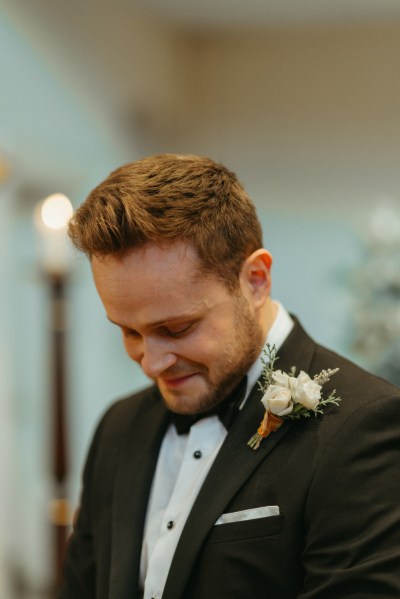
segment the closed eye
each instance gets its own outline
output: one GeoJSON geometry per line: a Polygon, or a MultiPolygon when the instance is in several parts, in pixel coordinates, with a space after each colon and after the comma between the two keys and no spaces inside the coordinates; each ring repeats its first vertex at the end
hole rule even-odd
{"type": "Polygon", "coordinates": [[[191,329],[194,323],[189,323],[189,324],[173,326],[165,327],[162,328],[164,335],[175,338],[178,338],[183,336],[188,333],[191,329]]]}

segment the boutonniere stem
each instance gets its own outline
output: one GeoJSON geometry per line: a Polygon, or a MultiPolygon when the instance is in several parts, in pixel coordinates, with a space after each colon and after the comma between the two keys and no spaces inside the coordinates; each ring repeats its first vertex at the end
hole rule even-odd
{"type": "Polygon", "coordinates": [[[265,411],[264,417],[257,431],[251,438],[248,443],[251,448],[255,450],[259,448],[261,441],[265,438],[272,432],[274,432],[280,428],[284,421],[283,419],[275,415],[271,412],[265,411]]]}

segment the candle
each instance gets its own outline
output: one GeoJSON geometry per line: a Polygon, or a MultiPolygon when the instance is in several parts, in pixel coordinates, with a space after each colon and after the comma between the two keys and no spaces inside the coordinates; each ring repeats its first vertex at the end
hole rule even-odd
{"type": "Polygon", "coordinates": [[[71,257],[71,246],[68,239],[67,232],[67,228],[68,222],[74,212],[70,200],[63,194],[57,193],[49,196],[38,205],[35,212],[35,221],[39,237],[39,258],[41,267],[45,273],[52,275],[59,276],[65,275],[68,271],[70,267],[71,257]]]}

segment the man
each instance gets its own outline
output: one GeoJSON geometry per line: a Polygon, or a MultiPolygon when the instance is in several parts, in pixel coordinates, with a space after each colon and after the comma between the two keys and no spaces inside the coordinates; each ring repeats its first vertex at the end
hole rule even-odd
{"type": "Polygon", "coordinates": [[[126,351],[151,379],[154,385],[113,405],[100,422],[91,445],[85,469],[80,512],[66,555],[64,583],[59,595],[61,599],[151,599],[248,599],[256,596],[271,599],[359,599],[400,597],[400,407],[398,390],[315,343],[283,306],[271,299],[271,256],[263,247],[260,225],[253,205],[233,173],[208,159],[192,156],[161,155],[134,162],[115,171],[91,193],[72,219],[69,232],[75,245],[89,255],[96,287],[109,320],[121,329],[126,351]],[[319,388],[313,376],[327,374],[323,390],[324,404],[293,404],[275,412],[276,430],[260,440],[258,450],[248,444],[266,413],[258,380],[267,388],[268,354],[275,347],[280,372],[272,382],[287,381],[292,365],[302,372],[301,384],[293,373],[285,392],[294,394],[294,380],[309,403],[319,388]],[[299,407],[309,418],[289,419],[299,407]],[[314,418],[316,405],[323,411],[314,418]]]}

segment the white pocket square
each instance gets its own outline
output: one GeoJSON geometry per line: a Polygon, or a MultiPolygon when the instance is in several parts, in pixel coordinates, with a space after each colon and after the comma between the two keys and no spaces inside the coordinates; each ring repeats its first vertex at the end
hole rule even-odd
{"type": "Polygon", "coordinates": [[[222,514],[216,522],[215,525],[230,523],[262,518],[273,516],[276,516],[280,514],[279,506],[263,506],[265,507],[254,508],[230,513],[222,514]]]}

